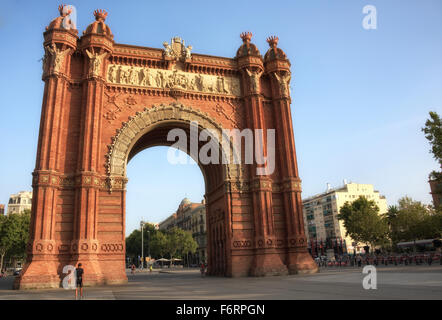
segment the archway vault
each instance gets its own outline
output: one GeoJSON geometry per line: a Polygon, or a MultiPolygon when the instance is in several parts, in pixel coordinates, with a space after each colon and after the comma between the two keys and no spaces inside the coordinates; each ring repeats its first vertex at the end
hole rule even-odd
{"type": "MultiPolygon", "coordinates": [[[[199,130],[210,129],[222,136],[222,129],[275,130],[275,171],[258,176],[256,163],[244,163],[242,155],[240,164],[200,164],[206,183],[208,271],[210,275],[231,276],[259,276],[316,271],[317,267],[308,252],[302,212],[301,183],[298,173],[290,105],[290,63],[285,54],[277,45],[278,37],[268,37],[270,47],[263,58],[251,39],[251,33],[240,34],[243,41],[234,58],[216,57],[192,53],[190,46],[184,46],[184,41],[176,37],[163,50],[115,43],[110,29],[105,23],[107,13],[100,10],[94,12],[96,21],[90,24],[80,38],[76,29],[65,29],[66,14],[60,9],[60,16],[51,22],[44,33],[43,79],[45,86],[35,168],[33,175],[33,197],[30,236],[25,267],[15,283],[15,288],[40,288],[60,286],[65,278],[63,267],[81,262],[85,270],[84,281],[86,285],[121,283],[127,281],[125,269],[125,230],[126,164],[136,153],[149,146],[170,144],[165,137],[168,130],[175,127],[186,129],[191,122],[197,122],[199,130]]],[[[218,145],[222,153],[233,155],[236,151],[230,143],[218,145]]],[[[253,145],[267,149],[268,137],[259,142],[253,141],[253,145]]]]}

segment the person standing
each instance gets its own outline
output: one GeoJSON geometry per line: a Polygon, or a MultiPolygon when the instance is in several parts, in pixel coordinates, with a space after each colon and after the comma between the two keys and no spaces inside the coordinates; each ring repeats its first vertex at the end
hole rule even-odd
{"type": "Polygon", "coordinates": [[[84,298],[83,293],[83,277],[84,271],[81,263],[79,263],[77,268],[76,269],[76,284],[75,297],[77,301],[78,293],[78,288],[80,292],[80,299],[82,299],[84,298]]]}
{"type": "Polygon", "coordinates": [[[132,264],[131,269],[131,273],[134,274],[135,274],[135,270],[136,268],[134,264],[132,264]]]}
{"type": "Polygon", "coordinates": [[[200,270],[202,278],[203,277],[205,276],[205,271],[206,267],[204,262],[202,262],[201,265],[200,270]]]}

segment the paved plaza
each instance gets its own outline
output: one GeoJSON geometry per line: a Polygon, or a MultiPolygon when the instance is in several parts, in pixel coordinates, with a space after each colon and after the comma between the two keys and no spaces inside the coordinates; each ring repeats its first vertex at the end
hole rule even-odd
{"type": "MultiPolygon", "coordinates": [[[[128,271],[129,283],[122,285],[85,287],[85,300],[135,300],[139,299],[158,300],[184,299],[189,300],[217,299],[224,300],[240,299],[249,300],[266,300],[279,299],[286,300],[309,299],[336,299],[340,300],[359,299],[442,299],[442,266],[438,265],[430,266],[393,266],[389,267],[381,266],[377,268],[377,289],[367,290],[363,289],[362,282],[365,276],[360,269],[351,267],[322,269],[320,273],[311,275],[299,275],[256,278],[252,277],[246,278],[200,277],[199,270],[194,269],[156,270],[151,273],[147,272],[139,272],[132,276],[128,271]]],[[[74,291],[62,289],[18,291],[10,289],[14,278],[10,276],[5,279],[0,279],[0,299],[17,300],[39,299],[70,300],[74,299],[74,291]]]]}

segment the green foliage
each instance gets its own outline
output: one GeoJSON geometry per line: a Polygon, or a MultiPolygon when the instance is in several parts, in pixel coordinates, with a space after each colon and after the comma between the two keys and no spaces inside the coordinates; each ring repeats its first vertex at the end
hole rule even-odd
{"type": "Polygon", "coordinates": [[[0,270],[3,266],[4,256],[12,256],[20,258],[24,258],[26,251],[26,246],[29,238],[30,218],[30,211],[25,209],[25,212],[18,214],[10,214],[6,216],[0,216],[0,270]]]}
{"type": "MultiPolygon", "coordinates": [[[[439,116],[436,112],[429,112],[430,118],[426,120],[425,126],[421,129],[425,134],[426,139],[428,140],[431,146],[430,154],[431,152],[434,158],[439,164],[442,169],[442,122],[439,116]]],[[[434,171],[430,175],[430,180],[442,180],[442,173],[434,171]]]]}
{"type": "Polygon", "coordinates": [[[342,206],[338,215],[338,219],[343,221],[344,227],[346,228],[346,232],[355,242],[370,243],[372,247],[379,244],[385,244],[388,239],[388,225],[386,220],[379,215],[379,209],[375,202],[367,200],[365,197],[361,196],[352,203],[347,202],[342,206]]]}
{"type": "Polygon", "coordinates": [[[128,256],[135,257],[141,254],[141,231],[139,230],[134,230],[126,239],[126,255],[128,256]]]}
{"type": "MultiPolygon", "coordinates": [[[[194,240],[190,231],[186,231],[175,227],[166,232],[155,230],[153,225],[145,226],[143,233],[144,237],[143,241],[145,246],[144,251],[147,255],[147,246],[150,246],[150,252],[152,257],[157,258],[162,258],[167,255],[171,258],[182,258],[189,253],[195,253],[198,245],[195,240],[194,240]],[[149,236],[147,230],[149,230],[149,236]]],[[[126,239],[126,254],[129,256],[135,257],[141,254],[141,230],[134,230],[126,239]]]]}
{"type": "Polygon", "coordinates": [[[167,239],[166,235],[162,232],[158,230],[151,238],[150,243],[151,249],[151,253],[153,257],[158,257],[163,258],[164,256],[167,252],[167,239]]]}
{"type": "Polygon", "coordinates": [[[179,228],[175,227],[168,232],[167,250],[171,258],[175,257],[179,257],[181,258],[185,255],[189,253],[195,253],[197,246],[196,240],[195,242],[190,231],[183,230],[179,228]]]}
{"type": "MultiPolygon", "coordinates": [[[[134,230],[126,239],[126,256],[136,257],[141,254],[141,247],[142,243],[141,238],[141,230],[134,230]]],[[[149,223],[145,223],[143,229],[143,235],[144,255],[147,256],[148,251],[150,243],[150,239],[159,231],[155,230],[155,226],[149,223]]],[[[151,254],[152,256],[152,251],[151,254]]]]}
{"type": "Polygon", "coordinates": [[[442,209],[436,210],[424,205],[420,202],[412,200],[410,197],[403,197],[398,202],[397,211],[393,216],[390,212],[386,215],[390,228],[390,237],[394,244],[403,241],[411,241],[425,239],[429,239],[441,237],[442,233],[442,209]]]}

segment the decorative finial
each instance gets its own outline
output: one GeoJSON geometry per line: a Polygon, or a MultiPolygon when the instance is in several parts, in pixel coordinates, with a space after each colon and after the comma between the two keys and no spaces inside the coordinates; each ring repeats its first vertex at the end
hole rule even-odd
{"type": "Polygon", "coordinates": [[[250,42],[252,37],[252,33],[250,32],[244,32],[242,33],[241,33],[240,37],[242,38],[243,42],[250,42]]]}
{"type": "Polygon", "coordinates": [[[102,9],[98,9],[94,11],[94,15],[97,21],[104,21],[106,18],[108,13],[104,10],[102,9]]]}
{"type": "Polygon", "coordinates": [[[267,38],[267,42],[268,42],[270,47],[272,48],[276,48],[279,40],[280,39],[276,36],[271,36],[267,38]]]}
{"type": "Polygon", "coordinates": [[[63,4],[61,6],[60,4],[58,8],[60,15],[60,16],[64,17],[68,15],[72,12],[72,9],[67,6],[68,5],[63,4]],[[64,9],[66,8],[67,10],[64,9]]]}

